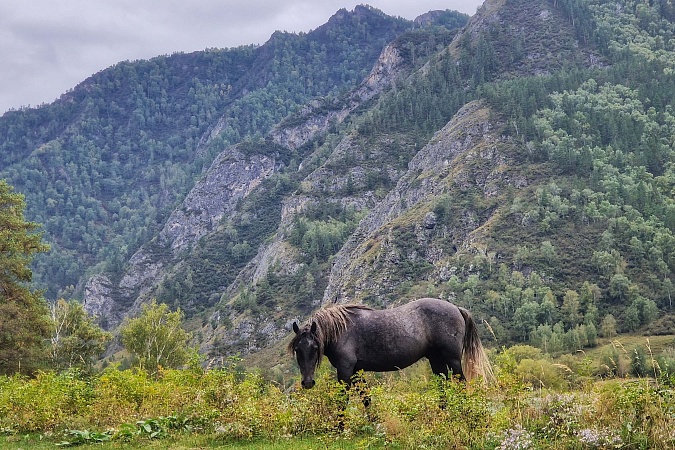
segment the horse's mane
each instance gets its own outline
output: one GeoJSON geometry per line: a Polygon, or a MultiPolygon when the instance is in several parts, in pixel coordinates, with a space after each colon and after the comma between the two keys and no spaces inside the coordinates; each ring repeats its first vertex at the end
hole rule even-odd
{"type": "Polygon", "coordinates": [[[317,363],[317,367],[323,358],[324,352],[326,346],[337,341],[341,335],[347,328],[351,320],[351,315],[358,310],[369,310],[373,309],[365,305],[350,304],[346,305],[336,305],[320,309],[314,313],[302,328],[302,332],[295,335],[288,346],[289,352],[293,353],[295,346],[303,334],[310,329],[313,322],[317,324],[315,337],[319,346],[319,357],[317,363]]]}

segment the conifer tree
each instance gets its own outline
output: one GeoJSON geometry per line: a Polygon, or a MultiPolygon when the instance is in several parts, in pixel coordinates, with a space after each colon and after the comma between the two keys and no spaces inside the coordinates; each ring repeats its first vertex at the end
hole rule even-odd
{"type": "Polygon", "coordinates": [[[42,242],[42,234],[35,232],[40,225],[24,220],[25,201],[23,195],[17,193],[5,180],[0,180],[0,374],[10,374],[18,372],[29,373],[39,368],[45,348],[44,344],[49,332],[49,325],[47,307],[41,292],[32,290],[29,284],[32,278],[32,272],[29,265],[35,253],[47,251],[49,247],[42,242]]]}

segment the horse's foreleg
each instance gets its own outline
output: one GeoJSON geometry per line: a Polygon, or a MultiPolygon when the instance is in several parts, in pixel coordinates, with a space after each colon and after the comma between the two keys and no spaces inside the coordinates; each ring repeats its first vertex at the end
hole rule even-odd
{"type": "Polygon", "coordinates": [[[337,419],[337,427],[340,432],[344,431],[344,427],[345,411],[346,411],[349,399],[349,385],[348,385],[340,381],[340,392],[341,398],[338,404],[337,419]]]}
{"type": "Polygon", "coordinates": [[[344,422],[345,412],[348,404],[349,398],[349,390],[351,386],[351,382],[353,374],[346,370],[338,368],[338,380],[340,384],[341,388],[341,393],[343,397],[339,405],[339,410],[337,414],[338,420],[338,428],[340,431],[344,431],[344,422]]]}
{"type": "Polygon", "coordinates": [[[356,387],[363,404],[367,411],[371,403],[370,390],[367,383],[365,379],[361,373],[356,373],[352,378],[353,383],[356,387]]]}

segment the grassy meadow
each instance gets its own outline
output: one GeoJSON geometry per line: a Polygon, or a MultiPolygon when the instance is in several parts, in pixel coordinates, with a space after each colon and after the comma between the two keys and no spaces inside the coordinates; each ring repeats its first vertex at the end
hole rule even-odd
{"type": "Polygon", "coordinates": [[[484,449],[675,449],[675,376],[671,369],[664,369],[674,351],[674,337],[652,338],[628,338],[612,342],[588,352],[552,359],[533,347],[519,346],[491,352],[497,378],[495,384],[465,383],[435,379],[424,361],[400,373],[365,374],[371,406],[364,408],[357,388],[347,392],[336,382],[333,369],[327,362],[319,369],[316,388],[302,391],[270,380],[258,372],[242,370],[240,364],[218,369],[162,370],[156,378],[137,370],[121,370],[112,366],[91,377],[75,373],[41,373],[34,377],[0,377],[0,449],[39,449],[69,447],[105,449],[160,448],[189,449],[223,447],[239,449],[361,449],[371,448],[484,449]],[[644,376],[634,376],[636,353],[647,354],[644,376]]]}

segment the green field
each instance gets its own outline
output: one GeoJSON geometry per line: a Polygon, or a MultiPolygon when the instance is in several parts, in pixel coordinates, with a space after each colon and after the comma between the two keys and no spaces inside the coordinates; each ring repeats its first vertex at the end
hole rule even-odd
{"type": "MultiPolygon", "coordinates": [[[[211,448],[229,448],[241,450],[331,450],[371,448],[381,448],[381,446],[375,446],[362,439],[329,438],[325,439],[313,438],[292,438],[275,441],[225,442],[213,436],[187,436],[162,440],[147,440],[131,443],[114,442],[110,443],[84,444],[75,447],[81,450],[156,449],[193,450],[211,448]]],[[[53,450],[57,448],[55,441],[37,436],[23,436],[0,439],[0,448],[8,450],[53,450]]]]}
{"type": "Polygon", "coordinates": [[[142,371],[111,368],[89,378],[75,373],[42,373],[34,377],[0,377],[0,449],[51,449],[68,442],[68,447],[107,449],[165,448],[186,449],[225,448],[248,449],[350,449],[382,448],[555,449],[675,449],[675,349],[673,336],[658,337],[622,337],[585,352],[552,358],[531,346],[517,346],[491,353],[497,380],[488,386],[479,381],[468,384],[434,378],[425,361],[399,373],[365,374],[366,388],[373,402],[365,409],[357,389],[346,392],[335,380],[333,369],[326,362],[317,373],[317,386],[310,390],[296,390],[268,380],[262,374],[233,367],[209,370],[164,370],[156,378],[142,371]]]}

